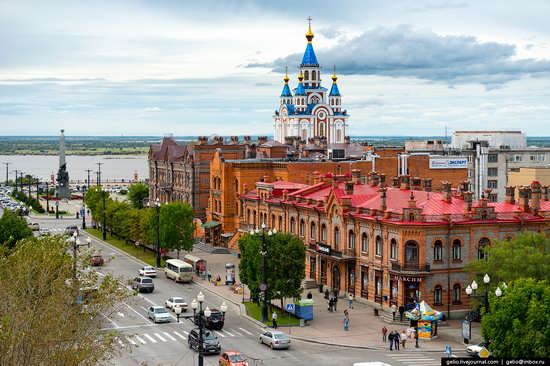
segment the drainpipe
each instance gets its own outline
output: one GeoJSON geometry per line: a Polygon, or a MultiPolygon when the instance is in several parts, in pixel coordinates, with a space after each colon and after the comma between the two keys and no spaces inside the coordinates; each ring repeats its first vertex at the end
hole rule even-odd
{"type": "Polygon", "coordinates": [[[452,243],[450,243],[450,233],[451,235],[452,222],[450,218],[449,219],[448,227],[447,240],[447,249],[448,247],[447,254],[447,319],[450,319],[451,296],[450,291],[450,269],[451,255],[451,251],[452,243]]]}

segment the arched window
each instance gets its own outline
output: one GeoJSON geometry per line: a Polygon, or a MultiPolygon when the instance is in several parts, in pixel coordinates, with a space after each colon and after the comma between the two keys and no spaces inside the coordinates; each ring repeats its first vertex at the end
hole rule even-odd
{"type": "Polygon", "coordinates": [[[327,239],[327,229],[325,224],[322,224],[321,229],[321,240],[326,243],[327,239]]]}
{"type": "Polygon", "coordinates": [[[406,243],[405,248],[405,263],[413,266],[418,265],[418,244],[414,241],[410,241],[406,243]]]}
{"type": "Polygon", "coordinates": [[[318,127],[319,131],[318,132],[319,136],[324,137],[326,135],[325,132],[325,124],[324,122],[320,122],[318,127]]]}
{"type": "Polygon", "coordinates": [[[336,142],[341,142],[342,138],[342,131],[339,129],[337,129],[336,136],[336,142]]]}
{"type": "Polygon", "coordinates": [[[293,217],[291,217],[290,222],[290,231],[293,235],[294,234],[296,233],[295,222],[295,218],[293,217]]]}
{"type": "Polygon", "coordinates": [[[453,304],[460,304],[461,302],[461,285],[457,283],[453,285],[453,304]]]}
{"type": "Polygon", "coordinates": [[[316,81],[316,72],[314,69],[312,72],[312,81],[316,81]]]}
{"type": "Polygon", "coordinates": [[[305,140],[307,139],[307,129],[303,129],[302,132],[302,139],[305,140]]]}
{"type": "Polygon", "coordinates": [[[455,239],[453,242],[452,255],[452,259],[455,260],[460,260],[461,258],[461,242],[459,239],[455,239]]]}
{"type": "Polygon", "coordinates": [[[272,215],[271,218],[271,229],[274,229],[276,226],[276,219],[275,215],[272,215]]]}
{"type": "Polygon", "coordinates": [[[409,216],[409,221],[415,221],[415,215],[414,213],[410,213],[409,216]]]}
{"type": "Polygon", "coordinates": [[[300,222],[300,236],[303,237],[305,236],[305,223],[303,219],[300,222]]]}
{"type": "Polygon", "coordinates": [[[390,258],[393,259],[397,259],[397,243],[395,239],[393,238],[392,237],[390,244],[390,258]]]}
{"type": "Polygon", "coordinates": [[[361,245],[361,251],[367,253],[368,253],[368,237],[366,233],[364,233],[362,234],[361,245]]]}
{"type": "Polygon", "coordinates": [[[247,209],[247,221],[249,224],[253,224],[254,223],[250,220],[252,219],[251,217],[251,213],[250,209],[247,209]]]}
{"type": "Polygon", "coordinates": [[[482,212],[481,210],[480,216],[481,220],[486,220],[487,218],[487,211],[483,210],[482,212]]]}
{"type": "Polygon", "coordinates": [[[309,81],[309,72],[310,71],[306,70],[304,72],[304,79],[306,82],[309,81]]]}
{"type": "Polygon", "coordinates": [[[330,105],[333,106],[334,105],[334,101],[332,98],[330,101],[330,105]]]}
{"type": "Polygon", "coordinates": [[[282,216],[279,216],[278,219],[278,231],[281,232],[282,232],[282,228],[283,222],[282,216]]]}
{"type": "Polygon", "coordinates": [[[337,249],[339,248],[340,240],[340,232],[338,227],[335,227],[334,230],[334,238],[333,245],[335,249],[337,249]]]}
{"type": "Polygon", "coordinates": [[[212,185],[213,189],[216,189],[216,177],[213,177],[212,180],[212,185]]]}
{"type": "Polygon", "coordinates": [[[348,234],[348,248],[350,249],[354,249],[355,247],[355,238],[356,240],[355,234],[353,230],[350,230],[348,234]]]}
{"type": "Polygon", "coordinates": [[[481,238],[478,243],[477,254],[477,259],[480,260],[484,259],[486,260],[488,258],[486,252],[485,254],[486,248],[490,243],[490,240],[487,238],[481,238]]]}
{"type": "Polygon", "coordinates": [[[441,285],[437,285],[434,289],[434,305],[441,304],[442,304],[442,287],[441,285]]]}
{"type": "Polygon", "coordinates": [[[315,222],[311,222],[310,227],[310,239],[315,240],[316,236],[316,227],[315,222]]]}
{"type": "Polygon", "coordinates": [[[382,256],[383,249],[383,245],[381,236],[377,235],[379,236],[376,236],[376,255],[381,256],[382,256]]]}
{"type": "Polygon", "coordinates": [[[235,182],[235,192],[238,193],[239,191],[238,184],[238,180],[236,177],[235,182]]]}
{"type": "Polygon", "coordinates": [[[257,213],[255,209],[253,212],[253,221],[254,219],[253,223],[256,227],[258,226],[257,223],[257,213]]]}
{"type": "Polygon", "coordinates": [[[237,216],[239,216],[239,202],[235,202],[235,211],[237,216]]]}
{"type": "Polygon", "coordinates": [[[442,242],[439,240],[437,240],[434,244],[434,261],[441,261],[442,259],[442,242]]]}

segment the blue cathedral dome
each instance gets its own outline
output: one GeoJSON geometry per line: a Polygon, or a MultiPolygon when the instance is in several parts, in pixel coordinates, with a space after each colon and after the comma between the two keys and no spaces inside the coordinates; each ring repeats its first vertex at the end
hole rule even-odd
{"type": "Polygon", "coordinates": [[[315,52],[313,48],[312,43],[308,43],[303,57],[301,65],[304,66],[319,66],[319,65],[315,52]]]}

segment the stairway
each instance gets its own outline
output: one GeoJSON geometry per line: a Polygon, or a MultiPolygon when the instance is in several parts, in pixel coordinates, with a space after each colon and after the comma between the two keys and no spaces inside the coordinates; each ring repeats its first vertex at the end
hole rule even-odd
{"type": "Polygon", "coordinates": [[[230,254],[230,252],[227,248],[223,247],[219,247],[210,245],[200,241],[196,241],[194,244],[194,249],[198,249],[208,253],[215,254],[230,254]]]}
{"type": "Polygon", "coordinates": [[[315,280],[311,279],[304,279],[302,282],[302,288],[305,290],[313,289],[317,289],[318,287],[318,286],[315,280]]]}
{"type": "Polygon", "coordinates": [[[403,321],[402,323],[400,320],[399,313],[396,314],[396,319],[397,320],[393,321],[393,316],[391,312],[392,311],[388,312],[384,311],[380,313],[380,317],[384,322],[394,324],[400,326],[408,327],[410,323],[409,322],[404,316],[403,321]]]}

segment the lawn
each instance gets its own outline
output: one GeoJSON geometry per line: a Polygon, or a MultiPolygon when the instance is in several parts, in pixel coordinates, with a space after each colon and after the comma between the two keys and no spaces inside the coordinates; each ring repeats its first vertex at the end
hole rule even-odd
{"type": "MultiPolygon", "coordinates": [[[[156,258],[155,253],[148,249],[141,247],[137,249],[133,243],[125,243],[124,240],[118,238],[107,233],[107,238],[106,242],[123,251],[130,255],[135,257],[149,264],[154,267],[156,267],[156,258]]],[[[91,228],[86,228],[85,231],[98,239],[102,239],[102,234],[99,230],[91,228]]],[[[165,262],[161,260],[161,266],[165,262]]]]}
{"type": "MultiPolygon", "coordinates": [[[[272,306],[270,310],[269,304],[268,303],[268,315],[269,321],[264,324],[272,327],[272,323],[271,319],[273,310],[278,314],[277,321],[278,326],[289,326],[289,314],[275,306],[272,306]]],[[[248,315],[257,320],[261,322],[261,306],[259,306],[254,302],[244,302],[248,315]]],[[[290,317],[290,325],[299,325],[300,322],[298,318],[291,314],[290,317]]]]}

